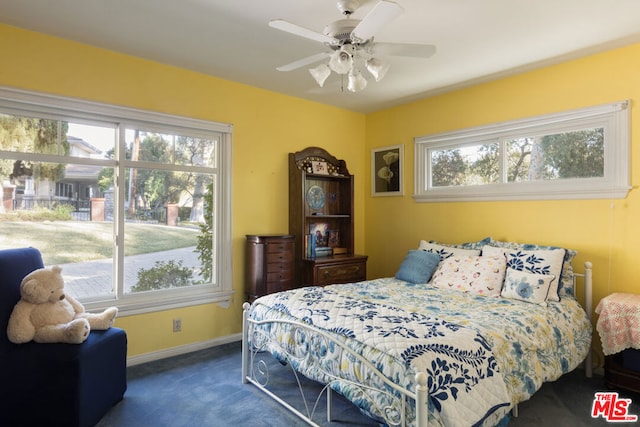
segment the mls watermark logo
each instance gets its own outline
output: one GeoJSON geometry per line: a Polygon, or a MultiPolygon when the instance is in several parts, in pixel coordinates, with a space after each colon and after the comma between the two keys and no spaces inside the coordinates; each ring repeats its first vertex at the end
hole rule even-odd
{"type": "Polygon", "coordinates": [[[636,422],[639,416],[628,413],[630,404],[632,403],[632,399],[619,398],[618,393],[616,392],[596,392],[594,398],[591,415],[594,418],[603,417],[609,422],[636,422]]]}

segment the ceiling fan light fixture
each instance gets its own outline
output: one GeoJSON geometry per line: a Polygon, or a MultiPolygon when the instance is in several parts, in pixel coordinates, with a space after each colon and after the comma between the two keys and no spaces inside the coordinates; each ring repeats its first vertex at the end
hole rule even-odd
{"type": "Polygon", "coordinates": [[[382,80],[385,76],[390,67],[390,63],[386,61],[375,58],[369,58],[365,63],[365,65],[370,74],[374,77],[375,81],[378,82],[382,80]]]}
{"type": "Polygon", "coordinates": [[[351,15],[359,6],[360,5],[358,0],[340,0],[337,2],[337,6],[340,12],[344,15],[351,15]]]}
{"type": "Polygon", "coordinates": [[[331,70],[327,64],[324,63],[310,69],[309,70],[310,74],[311,74],[320,87],[323,87],[324,83],[331,73],[331,70]]]}
{"type": "Polygon", "coordinates": [[[340,49],[332,54],[329,63],[329,67],[335,72],[339,74],[346,74],[352,69],[353,59],[351,55],[343,49],[340,49]]]}
{"type": "Polygon", "coordinates": [[[367,81],[360,71],[356,69],[352,69],[348,74],[347,89],[351,92],[358,92],[364,89],[367,85],[367,81]]]}
{"type": "Polygon", "coordinates": [[[308,70],[321,88],[333,71],[340,76],[341,90],[344,90],[345,83],[350,92],[361,92],[367,85],[369,80],[381,81],[386,75],[390,67],[390,62],[377,57],[402,56],[418,58],[429,58],[436,52],[435,46],[430,45],[406,43],[382,43],[374,41],[374,37],[380,29],[400,15],[404,9],[394,0],[376,0],[376,5],[361,19],[352,19],[352,15],[360,5],[375,0],[334,0],[344,18],[329,23],[322,33],[279,19],[270,21],[268,26],[299,36],[322,43],[328,48],[330,52],[324,52],[295,61],[276,68],[280,71],[289,71],[311,66],[308,70]],[[323,64],[316,66],[311,65],[328,58],[323,64]]]}

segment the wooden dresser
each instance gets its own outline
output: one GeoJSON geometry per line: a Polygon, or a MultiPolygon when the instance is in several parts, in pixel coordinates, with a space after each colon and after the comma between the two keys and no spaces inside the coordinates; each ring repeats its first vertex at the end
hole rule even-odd
{"type": "Polygon", "coordinates": [[[292,289],[294,280],[294,236],[290,235],[246,235],[246,289],[247,297],[250,302],[261,296],[272,293],[292,289]]]}

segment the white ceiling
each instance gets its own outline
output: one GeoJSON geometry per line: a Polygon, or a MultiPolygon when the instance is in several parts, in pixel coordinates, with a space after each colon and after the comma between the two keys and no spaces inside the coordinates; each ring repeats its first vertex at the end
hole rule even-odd
{"type": "MultiPolygon", "coordinates": [[[[376,34],[375,40],[385,42],[435,44],[437,53],[429,59],[391,57],[391,70],[381,82],[370,82],[364,91],[356,93],[340,90],[340,79],[334,73],[320,89],[305,68],[287,72],[276,71],[276,67],[327,50],[322,44],[271,28],[267,22],[279,18],[319,32],[329,23],[342,18],[333,0],[0,0],[0,22],[188,69],[250,85],[360,112],[371,112],[463,86],[640,41],[640,0],[397,0],[405,12],[376,34]]],[[[378,0],[360,0],[361,6],[352,17],[361,20],[378,0]]],[[[83,58],[68,58],[79,63],[83,58]]]]}

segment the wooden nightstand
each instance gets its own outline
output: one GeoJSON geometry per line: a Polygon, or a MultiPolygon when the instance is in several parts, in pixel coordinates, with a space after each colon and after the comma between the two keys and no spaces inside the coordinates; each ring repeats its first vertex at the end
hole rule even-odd
{"type": "Polygon", "coordinates": [[[624,293],[614,293],[602,299],[595,310],[600,316],[597,323],[597,330],[600,335],[605,359],[605,386],[612,388],[620,388],[640,393],[640,350],[636,349],[640,347],[640,295],[624,293]]]}

